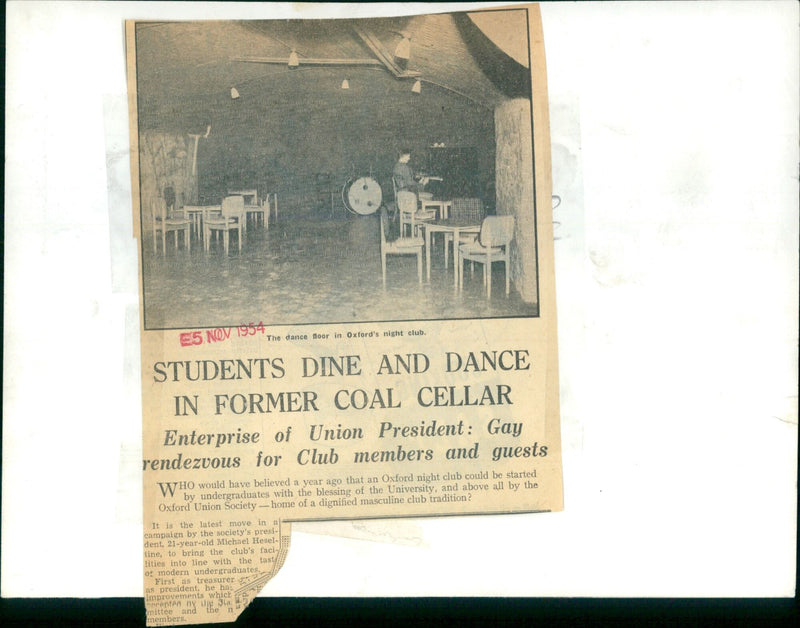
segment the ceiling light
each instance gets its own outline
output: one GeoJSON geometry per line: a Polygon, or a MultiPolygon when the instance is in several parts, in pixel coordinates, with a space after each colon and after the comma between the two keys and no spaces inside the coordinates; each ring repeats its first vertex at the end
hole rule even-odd
{"type": "Polygon", "coordinates": [[[298,55],[295,50],[292,50],[289,57],[288,62],[288,66],[291,68],[298,67],[300,63],[298,55]]]}
{"type": "Polygon", "coordinates": [[[416,94],[420,94],[421,92],[421,82],[418,78],[414,83],[412,87],[412,93],[416,94]]]}
{"type": "Polygon", "coordinates": [[[346,77],[342,82],[341,85],[341,89],[343,90],[347,90],[350,88],[349,81],[346,77]]]}
{"type": "Polygon", "coordinates": [[[394,54],[396,58],[408,60],[410,57],[410,39],[404,36],[403,37],[396,47],[394,54]]]}
{"type": "Polygon", "coordinates": [[[235,87],[232,87],[230,91],[230,95],[233,100],[237,99],[241,96],[240,95],[238,91],[235,87]]]}

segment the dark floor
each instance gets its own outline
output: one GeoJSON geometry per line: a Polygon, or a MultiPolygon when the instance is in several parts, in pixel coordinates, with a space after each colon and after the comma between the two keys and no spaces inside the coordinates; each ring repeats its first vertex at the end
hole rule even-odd
{"type": "Polygon", "coordinates": [[[193,239],[191,254],[181,245],[176,251],[172,233],[168,234],[166,253],[154,255],[151,237],[144,237],[144,271],[145,323],[147,329],[232,326],[252,322],[268,325],[345,322],[535,316],[538,308],[521,300],[512,283],[510,296],[505,296],[503,264],[494,264],[492,297],[488,301],[482,286],[480,266],[472,277],[466,270],[463,293],[454,292],[452,266],[445,270],[441,241],[437,242],[432,258],[431,281],[419,285],[416,270],[416,256],[387,256],[387,289],[382,288],[378,216],[349,216],[337,219],[291,220],[283,216],[266,231],[262,226],[248,228],[242,252],[237,252],[236,238],[232,237],[229,255],[225,257],[222,242],[212,242],[210,252],[205,252],[200,241],[193,239]]]}

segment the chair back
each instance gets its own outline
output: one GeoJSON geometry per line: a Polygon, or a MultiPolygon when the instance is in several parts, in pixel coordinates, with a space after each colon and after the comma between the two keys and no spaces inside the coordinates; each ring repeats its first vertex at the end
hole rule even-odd
{"type": "Polygon", "coordinates": [[[483,204],[480,198],[454,198],[451,205],[450,216],[455,219],[460,220],[470,221],[476,224],[480,224],[484,217],[484,211],[483,204]]]}
{"type": "Polygon", "coordinates": [[[406,190],[398,190],[396,194],[396,198],[399,211],[414,214],[417,209],[417,197],[414,192],[406,190]]]}
{"type": "Polygon", "coordinates": [[[176,200],[177,202],[176,193],[174,187],[170,185],[165,187],[163,191],[163,197],[169,214],[173,212],[176,206],[176,200]]]}
{"type": "Polygon", "coordinates": [[[404,228],[405,223],[410,225],[411,235],[415,235],[415,219],[417,216],[417,209],[418,205],[417,196],[414,192],[407,190],[398,190],[396,198],[400,225],[401,237],[405,235],[404,228]]]}
{"type": "Polygon", "coordinates": [[[223,199],[221,209],[222,216],[229,218],[242,218],[245,210],[244,200],[243,196],[237,195],[239,196],[228,196],[223,199]]]}
{"type": "Polygon", "coordinates": [[[162,197],[157,197],[152,200],[150,204],[153,224],[163,224],[168,216],[166,200],[162,197]]]}
{"type": "Polygon", "coordinates": [[[479,240],[482,247],[498,247],[507,246],[513,238],[514,234],[515,216],[504,215],[502,216],[488,216],[482,222],[479,240]]]}

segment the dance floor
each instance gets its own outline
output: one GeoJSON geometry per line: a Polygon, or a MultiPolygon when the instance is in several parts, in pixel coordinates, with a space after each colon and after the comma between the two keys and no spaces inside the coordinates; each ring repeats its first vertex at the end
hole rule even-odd
{"type": "Polygon", "coordinates": [[[511,295],[504,294],[503,264],[494,264],[492,299],[487,299],[482,285],[480,265],[472,276],[467,265],[462,293],[454,292],[452,267],[445,269],[441,240],[434,247],[430,282],[417,283],[416,256],[387,256],[387,286],[384,291],[381,278],[379,223],[377,215],[321,219],[293,220],[281,214],[280,221],[270,225],[270,230],[250,225],[239,253],[234,234],[227,257],[221,242],[212,241],[210,251],[204,251],[201,241],[193,239],[190,254],[181,244],[176,250],[172,233],[168,234],[166,252],[153,253],[152,237],[144,237],[144,271],[145,324],[148,329],[232,326],[252,322],[266,325],[536,316],[537,305],[523,302],[511,284],[511,295]]]}

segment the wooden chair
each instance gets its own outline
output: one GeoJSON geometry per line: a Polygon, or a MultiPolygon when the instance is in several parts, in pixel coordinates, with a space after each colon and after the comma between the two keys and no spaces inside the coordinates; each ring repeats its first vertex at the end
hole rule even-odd
{"type": "Polygon", "coordinates": [[[239,252],[242,248],[242,238],[243,224],[245,221],[245,211],[244,198],[241,196],[229,196],[223,199],[221,207],[221,214],[217,217],[210,217],[204,221],[204,242],[206,251],[210,249],[210,237],[212,232],[223,232],[223,237],[225,254],[227,255],[229,250],[229,237],[230,231],[235,230],[238,232],[238,242],[239,252]]]}
{"type": "Polygon", "coordinates": [[[386,287],[386,259],[387,255],[417,255],[418,282],[422,284],[422,252],[424,245],[424,239],[418,236],[414,237],[405,237],[401,236],[395,239],[389,239],[390,226],[388,214],[386,209],[383,205],[380,209],[380,233],[382,276],[384,290],[386,287]]]}
{"type": "MultiPolygon", "coordinates": [[[[251,188],[247,189],[228,190],[228,196],[243,196],[245,207],[245,218],[254,215],[254,224],[257,225],[259,216],[264,217],[264,201],[259,201],[259,197],[257,188],[251,188]]],[[[246,219],[242,223],[244,233],[246,234],[248,225],[246,219]]]]}
{"type": "MultiPolygon", "coordinates": [[[[278,208],[278,202],[277,193],[266,193],[262,199],[254,204],[247,204],[245,208],[247,216],[253,215],[253,223],[257,226],[260,220],[267,230],[269,229],[270,213],[274,208],[275,220],[277,220],[278,208]]],[[[245,224],[245,233],[246,231],[246,222],[245,224]]]]}
{"type": "Polygon", "coordinates": [[[267,199],[264,198],[256,204],[246,205],[246,213],[248,217],[252,216],[254,226],[258,226],[260,220],[262,224],[268,227],[268,223],[267,218],[269,210],[267,199]]]}
{"type": "Polygon", "coordinates": [[[251,204],[245,200],[245,211],[246,219],[244,222],[244,231],[247,232],[247,220],[252,216],[254,226],[258,226],[259,222],[268,229],[269,225],[269,194],[259,200],[256,196],[251,204]]]}
{"type": "Polygon", "coordinates": [[[184,215],[180,212],[168,211],[166,199],[162,198],[157,198],[151,205],[151,215],[153,230],[153,241],[154,249],[157,253],[158,248],[157,243],[157,236],[160,231],[161,235],[162,245],[162,256],[166,252],[166,234],[170,231],[174,232],[175,244],[176,249],[178,245],[178,231],[184,231],[184,241],[189,252],[191,251],[191,237],[192,219],[184,215]]]}
{"type": "Polygon", "coordinates": [[[269,229],[270,209],[274,210],[274,219],[276,223],[278,220],[278,196],[277,192],[275,192],[266,194],[265,199],[265,206],[267,210],[266,215],[266,225],[269,229]],[[272,199],[272,205],[270,208],[270,196],[272,199]]]}
{"type": "Polygon", "coordinates": [[[515,216],[488,216],[483,220],[479,236],[474,242],[461,244],[459,248],[459,289],[463,289],[463,262],[467,260],[484,264],[484,282],[487,292],[487,298],[491,298],[491,275],[492,263],[496,261],[503,261],[505,266],[506,296],[510,291],[509,262],[510,244],[514,236],[515,216]]]}
{"type": "Polygon", "coordinates": [[[412,237],[418,236],[417,227],[418,223],[433,221],[436,217],[436,212],[427,210],[423,211],[418,209],[418,204],[417,195],[413,192],[406,190],[398,190],[396,194],[400,225],[400,234],[403,238],[406,233],[405,227],[409,225],[409,235],[412,237]]]}

